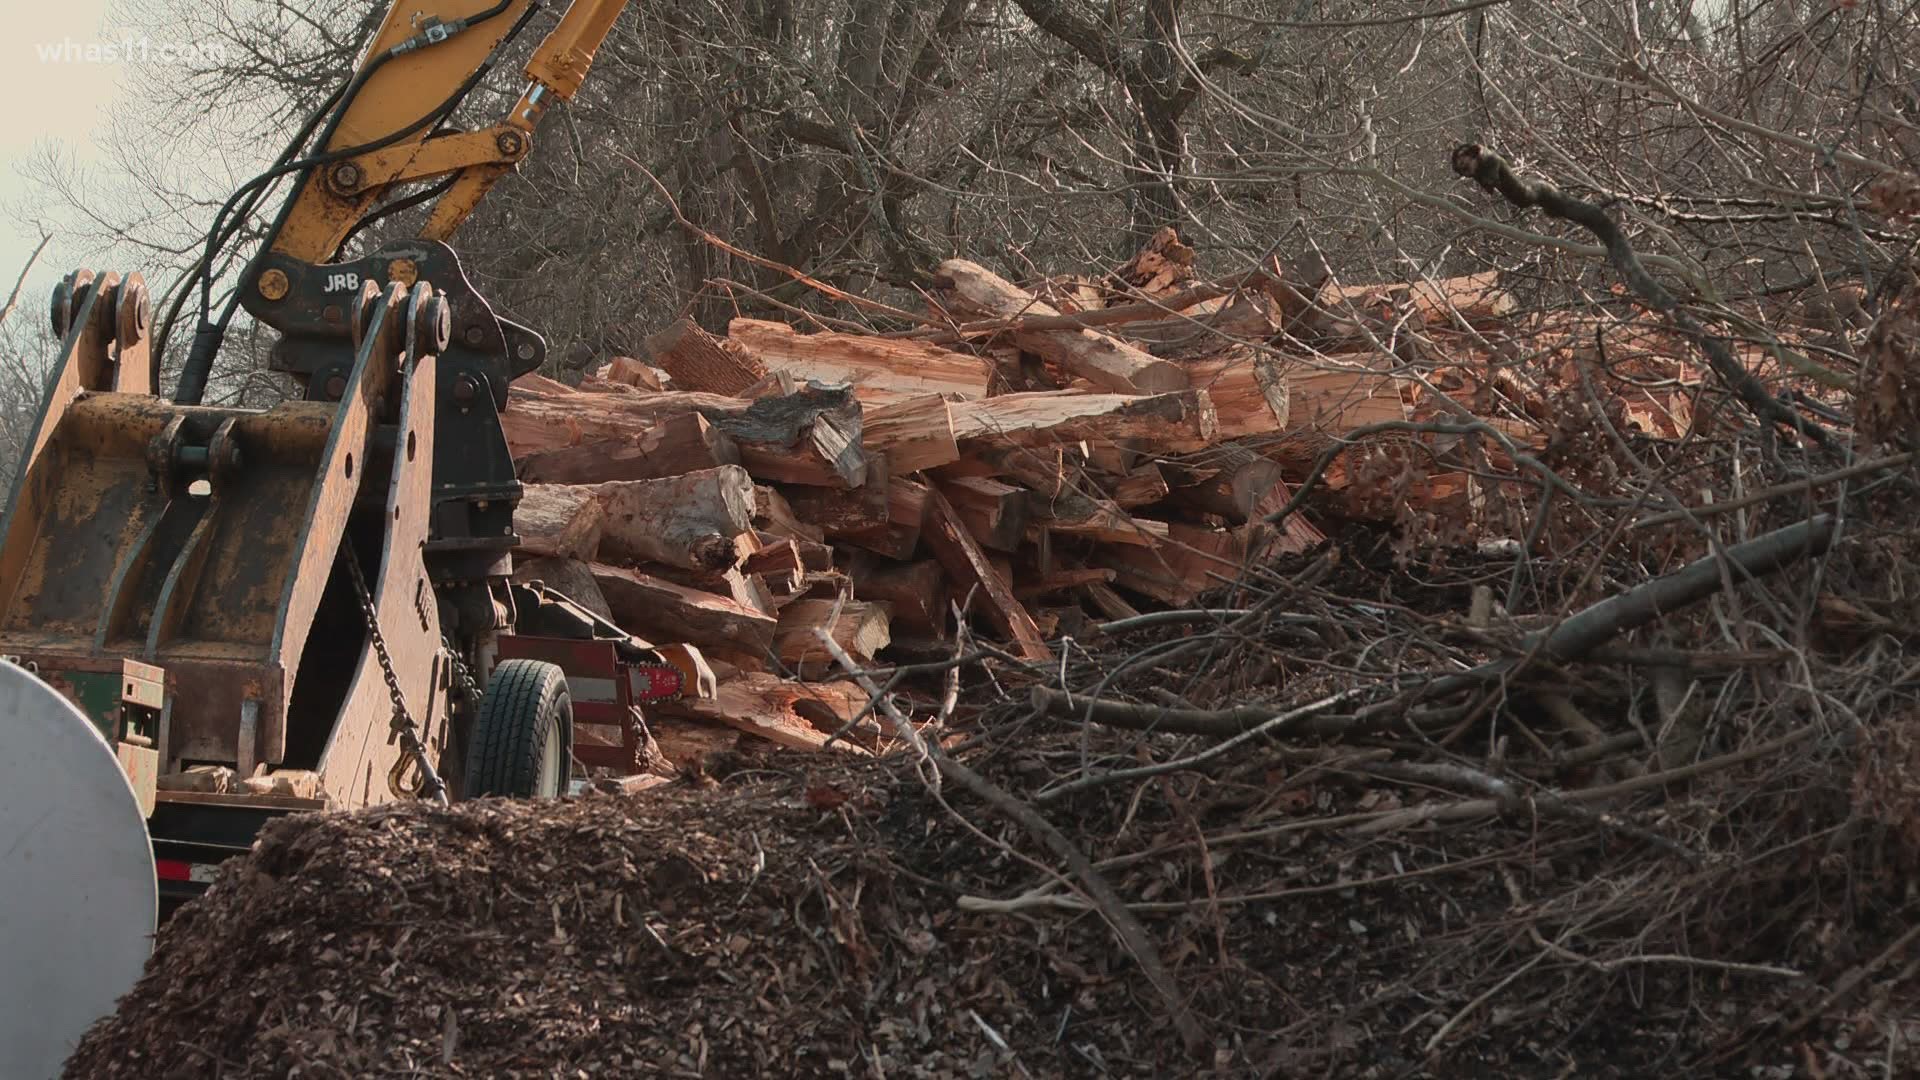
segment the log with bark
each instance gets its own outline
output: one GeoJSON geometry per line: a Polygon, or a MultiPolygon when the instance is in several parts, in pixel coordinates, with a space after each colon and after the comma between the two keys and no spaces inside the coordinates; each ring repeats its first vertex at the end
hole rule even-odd
{"type": "Polygon", "coordinates": [[[738,448],[740,462],[760,479],[834,487],[858,487],[866,473],[860,406],[847,389],[803,388],[791,394],[750,400],[696,392],[605,394],[552,388],[548,379],[527,387],[530,377],[516,381],[510,393],[510,407],[501,414],[510,449],[518,461],[536,453],[596,442],[631,442],[643,438],[646,432],[675,418],[697,413],[738,448]]]}
{"type": "Polygon", "coordinates": [[[558,592],[600,617],[613,621],[613,613],[588,564],[575,558],[538,557],[516,560],[512,580],[521,584],[539,583],[558,592]]]}
{"type": "Polygon", "coordinates": [[[523,491],[521,500],[514,510],[514,527],[519,539],[515,549],[529,554],[566,559],[592,559],[598,550],[605,524],[605,507],[591,488],[553,485],[529,485],[523,491]]]}
{"type": "Polygon", "coordinates": [[[760,658],[772,647],[778,620],[728,598],[631,569],[595,563],[589,569],[603,593],[612,616],[619,625],[653,642],[688,642],[710,650],[723,658],[730,655],[760,658]]]}
{"type": "Polygon", "coordinates": [[[517,461],[518,476],[523,482],[572,484],[664,478],[695,470],[740,463],[739,447],[705,416],[690,412],[668,418],[655,425],[637,428],[631,435],[527,453],[517,461]]]}
{"type": "Polygon", "coordinates": [[[739,560],[735,539],[751,530],[755,487],[747,471],[735,464],[658,479],[607,483],[593,489],[606,508],[599,553],[608,562],[654,562],[716,572],[732,566],[739,560]]]}

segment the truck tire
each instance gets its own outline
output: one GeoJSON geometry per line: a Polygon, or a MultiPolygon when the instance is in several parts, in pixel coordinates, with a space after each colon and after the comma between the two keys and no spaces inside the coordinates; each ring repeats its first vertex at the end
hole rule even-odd
{"type": "Polygon", "coordinates": [[[556,664],[526,659],[508,659],[496,665],[489,679],[469,739],[463,797],[505,796],[551,798],[567,792],[570,779],[572,752],[572,710],[565,674],[556,664]]]}

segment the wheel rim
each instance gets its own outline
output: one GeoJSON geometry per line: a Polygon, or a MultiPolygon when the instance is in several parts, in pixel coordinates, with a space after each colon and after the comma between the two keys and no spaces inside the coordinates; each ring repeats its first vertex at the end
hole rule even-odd
{"type": "Polygon", "coordinates": [[[557,728],[550,728],[546,734],[542,754],[538,784],[536,794],[543,797],[559,795],[563,772],[563,763],[561,757],[561,737],[557,728]]]}

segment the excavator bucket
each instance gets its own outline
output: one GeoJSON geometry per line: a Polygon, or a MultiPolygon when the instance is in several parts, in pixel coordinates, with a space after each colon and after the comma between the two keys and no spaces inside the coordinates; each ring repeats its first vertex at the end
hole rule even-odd
{"type": "Polygon", "coordinates": [[[17,657],[79,702],[102,680],[118,688],[126,659],[163,671],[165,693],[155,740],[162,775],[192,764],[228,765],[243,779],[264,766],[313,772],[332,801],[354,805],[390,797],[385,777],[400,751],[385,742],[392,696],[369,646],[368,613],[343,566],[349,544],[366,570],[389,647],[409,650],[414,709],[425,715],[441,659],[437,616],[418,550],[426,529],[432,426],[433,354],[419,347],[432,296],[428,284],[363,290],[355,314],[358,348],[346,393],[339,402],[287,402],[265,410],[177,405],[154,396],[142,317],[129,317],[127,282],[80,273],[69,279],[63,354],[8,504],[0,551],[0,651],[17,657]]]}

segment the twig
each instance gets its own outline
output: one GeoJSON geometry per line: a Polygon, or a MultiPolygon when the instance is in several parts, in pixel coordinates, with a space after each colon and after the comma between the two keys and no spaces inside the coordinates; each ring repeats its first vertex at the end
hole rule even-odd
{"type": "Polygon", "coordinates": [[[1468,1003],[1441,1026],[1424,1046],[1424,1052],[1432,1053],[1464,1019],[1497,994],[1545,959],[1551,954],[1543,951],[1535,953],[1533,957],[1468,1003]]]}
{"type": "Polygon", "coordinates": [[[1402,763],[1386,762],[1361,767],[1360,771],[1389,779],[1435,784],[1468,790],[1487,795],[1504,807],[1515,808],[1536,806],[1551,814],[1627,835],[1672,854],[1692,864],[1699,864],[1699,855],[1673,840],[1606,814],[1575,805],[1566,798],[1547,790],[1522,792],[1506,781],[1466,766],[1447,763],[1402,763]]]}
{"type": "Polygon", "coordinates": [[[676,220],[681,226],[707,243],[732,256],[783,274],[832,298],[857,306],[873,310],[911,322],[925,324],[932,322],[928,318],[890,305],[838,289],[788,265],[745,251],[719,237],[685,217],[665,185],[643,164],[631,157],[616,150],[615,154],[646,176],[658,190],[676,220]]]}
{"type": "Polygon", "coordinates": [[[1914,452],[1905,452],[1859,462],[1822,474],[1752,492],[1740,498],[1658,514],[1634,522],[1631,528],[1642,529],[1731,512],[1781,497],[1809,492],[1818,487],[1867,473],[1906,466],[1915,459],[1914,452]]]}
{"type": "Polygon", "coordinates": [[[1451,695],[1495,679],[1508,681],[1540,659],[1564,663],[1581,660],[1615,638],[1745,581],[1774,573],[1801,560],[1824,553],[1832,542],[1837,519],[1830,515],[1819,515],[1701,558],[1672,573],[1658,577],[1586,607],[1547,631],[1530,634],[1524,642],[1524,655],[1492,661],[1468,671],[1437,678],[1427,686],[1428,697],[1451,695]]]}
{"type": "Polygon", "coordinates": [[[1636,954],[1604,961],[1590,958],[1547,940],[1536,928],[1529,926],[1529,932],[1534,941],[1544,949],[1559,957],[1603,973],[1611,973],[1625,966],[1644,964],[1668,964],[1698,967],[1713,970],[1788,978],[1804,978],[1804,973],[1795,969],[1770,965],[1717,960],[1674,954],[1636,954]]]}
{"type": "MultiPolygon", "coordinates": [[[[1238,736],[1275,718],[1275,706],[1244,706],[1214,710],[1166,708],[1077,695],[1037,685],[1030,690],[1031,705],[1057,715],[1082,718],[1109,726],[1168,733],[1219,736],[1238,736]]],[[[1356,729],[1360,722],[1354,716],[1315,717],[1297,727],[1292,734],[1318,738],[1338,737],[1356,729]]]]}
{"type": "MultiPolygon", "coordinates": [[[[924,740],[890,702],[881,699],[880,706],[911,743],[934,763],[936,770],[1027,830],[1031,836],[1061,858],[1162,998],[1189,1054],[1199,1055],[1211,1040],[1190,1009],[1146,930],[1090,859],[1062,832],[1031,806],[966,766],[946,755],[936,742],[924,740]]],[[[851,672],[859,671],[851,657],[820,627],[814,632],[841,666],[851,672]]],[[[876,687],[864,675],[855,675],[867,691],[874,694],[876,687]]]]}
{"type": "MultiPolygon", "coordinates": [[[[1775,740],[1682,767],[1650,773],[1611,784],[1558,793],[1557,797],[1567,803],[1596,802],[1705,775],[1780,751],[1824,731],[1824,725],[1813,722],[1775,740]]],[[[1501,799],[1483,798],[1447,804],[1431,804],[1403,809],[1325,819],[1328,826],[1349,826],[1354,833],[1362,835],[1373,834],[1435,821],[1460,821],[1496,814],[1502,809],[1501,799]]]]}
{"type": "Polygon", "coordinates": [[[1299,721],[1365,692],[1365,688],[1354,688],[1271,717],[1236,736],[1191,756],[1131,769],[1106,772],[1087,776],[1036,795],[1034,801],[1045,804],[1075,793],[1107,784],[1126,782],[1196,767],[1221,756],[1246,743],[1284,733],[1284,729],[1299,721]]]}
{"type": "Polygon", "coordinates": [[[1913,944],[1916,939],[1920,939],[1920,923],[1916,923],[1870,960],[1850,970],[1833,984],[1832,988],[1783,1030],[1785,1035],[1796,1034],[1838,1002],[1851,993],[1863,980],[1913,944]]]}
{"type": "Polygon", "coordinates": [[[1163,625],[1213,621],[1241,617],[1252,613],[1252,609],[1183,609],[1153,612],[1105,622],[1097,625],[1103,633],[1114,634],[1136,629],[1163,625]]]}
{"type": "Polygon", "coordinates": [[[20,296],[26,280],[40,256],[52,239],[52,233],[45,233],[28,257],[17,278],[4,305],[0,307],[0,325],[4,323],[17,309],[20,296]]]}

